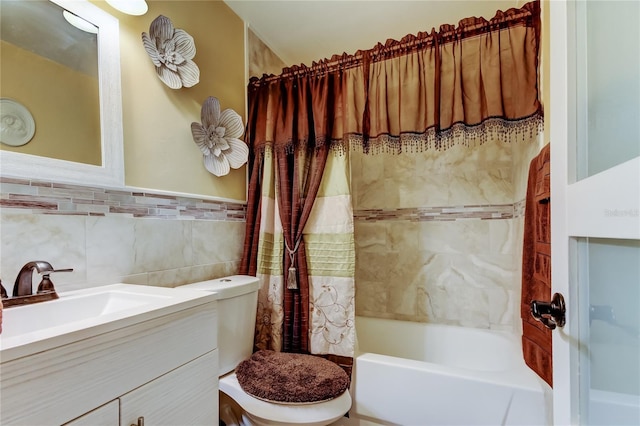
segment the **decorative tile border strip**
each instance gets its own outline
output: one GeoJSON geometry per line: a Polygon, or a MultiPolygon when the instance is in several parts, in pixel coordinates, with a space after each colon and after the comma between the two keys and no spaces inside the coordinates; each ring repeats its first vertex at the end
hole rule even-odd
{"type": "Polygon", "coordinates": [[[0,207],[4,210],[10,209],[25,213],[63,215],[106,216],[120,215],[139,218],[153,218],[183,220],[203,220],[242,221],[246,220],[246,205],[242,203],[212,200],[186,196],[157,193],[132,189],[116,190],[96,187],[1,177],[0,182],[0,207]]]}
{"type": "Polygon", "coordinates": [[[519,201],[514,203],[514,217],[524,217],[524,216],[526,201],[525,199],[519,201]]]}
{"type": "MultiPolygon", "coordinates": [[[[3,210],[12,209],[23,213],[65,215],[104,216],[121,215],[131,217],[140,217],[182,220],[203,220],[246,221],[246,205],[242,203],[212,200],[176,195],[169,195],[147,191],[119,190],[42,181],[34,181],[1,177],[0,182],[0,206],[3,210]]],[[[363,209],[354,211],[354,219],[361,221],[395,220],[422,221],[449,221],[461,219],[505,219],[523,217],[526,202],[522,200],[512,204],[458,206],[454,207],[427,207],[388,209],[363,209]]]]}
{"type": "Polygon", "coordinates": [[[484,220],[497,219],[507,219],[516,218],[522,216],[524,211],[524,201],[512,204],[484,205],[474,205],[450,207],[425,207],[390,209],[365,209],[354,211],[354,220],[359,221],[402,220],[414,222],[425,221],[450,221],[462,219],[480,219],[484,220]],[[522,206],[520,211],[520,203],[522,206]]]}

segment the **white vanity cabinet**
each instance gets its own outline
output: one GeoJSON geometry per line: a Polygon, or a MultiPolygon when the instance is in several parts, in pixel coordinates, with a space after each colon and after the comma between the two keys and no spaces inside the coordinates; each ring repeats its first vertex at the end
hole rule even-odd
{"type": "Polygon", "coordinates": [[[209,367],[218,365],[217,351],[213,351],[127,394],[120,398],[120,425],[124,426],[137,425],[139,417],[144,418],[144,424],[149,426],[160,425],[172,426],[177,425],[205,425],[209,426],[218,424],[218,384],[217,369],[209,367]]]}
{"type": "Polygon", "coordinates": [[[65,424],[65,426],[110,426],[119,425],[119,411],[120,413],[119,405],[119,400],[114,400],[81,416],[77,419],[65,424]]]}
{"type": "Polygon", "coordinates": [[[214,425],[218,423],[218,368],[216,295],[210,294],[182,306],[173,306],[160,312],[149,312],[123,324],[115,323],[98,333],[87,335],[85,330],[82,338],[50,349],[9,360],[2,360],[0,374],[1,406],[0,423],[10,425],[55,425],[128,426],[137,424],[141,416],[147,426],[168,425],[214,425]]]}
{"type": "Polygon", "coordinates": [[[170,426],[179,425],[213,425],[217,423],[218,415],[218,398],[217,375],[211,366],[218,364],[217,351],[213,351],[132,391],[115,400],[84,415],[66,424],[68,426],[123,426],[138,425],[139,419],[143,419],[144,425],[166,425],[170,426]]]}

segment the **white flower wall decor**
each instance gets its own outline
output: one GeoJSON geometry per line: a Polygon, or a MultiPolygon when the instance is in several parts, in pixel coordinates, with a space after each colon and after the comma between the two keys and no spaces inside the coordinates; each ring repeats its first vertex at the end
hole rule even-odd
{"type": "Polygon", "coordinates": [[[209,96],[202,105],[201,114],[202,123],[192,122],[191,129],[194,141],[203,153],[205,169],[216,176],[223,176],[228,174],[231,168],[237,169],[248,161],[249,148],[240,138],[244,132],[244,126],[240,115],[228,108],[221,112],[219,99],[209,96]]]}
{"type": "Polygon", "coordinates": [[[199,82],[200,70],[193,60],[196,50],[193,38],[184,30],[175,28],[169,18],[161,15],[151,22],[149,34],[142,32],[142,39],[144,47],[156,68],[159,78],[168,86],[173,89],[178,89],[182,87],[191,87],[199,82]]]}

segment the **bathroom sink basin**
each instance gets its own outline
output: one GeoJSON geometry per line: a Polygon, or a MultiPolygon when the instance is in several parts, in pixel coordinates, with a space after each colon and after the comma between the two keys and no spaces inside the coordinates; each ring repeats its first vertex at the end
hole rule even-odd
{"type": "Polygon", "coordinates": [[[155,295],[145,295],[133,292],[113,289],[106,289],[102,291],[90,294],[63,295],[59,299],[47,302],[15,307],[4,311],[3,328],[2,338],[10,338],[41,330],[87,320],[123,310],[142,306],[153,302],[159,298],[167,299],[167,296],[155,295]]]}
{"type": "Polygon", "coordinates": [[[0,356],[4,362],[8,359],[48,349],[139,322],[210,301],[211,297],[216,298],[215,294],[201,292],[196,290],[122,284],[115,284],[74,291],[59,293],[59,299],[29,305],[17,306],[4,309],[2,331],[0,335],[0,356]]]}

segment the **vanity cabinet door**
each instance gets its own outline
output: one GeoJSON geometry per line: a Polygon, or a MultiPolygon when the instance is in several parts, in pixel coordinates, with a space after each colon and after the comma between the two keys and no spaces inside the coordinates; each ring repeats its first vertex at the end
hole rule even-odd
{"type": "Polygon", "coordinates": [[[165,425],[218,425],[218,351],[214,350],[120,397],[120,426],[138,425],[138,419],[143,418],[144,424],[156,426],[165,425]]]}
{"type": "Polygon", "coordinates": [[[119,424],[119,400],[114,400],[74,420],[65,424],[64,426],[115,426],[119,424]]]}

